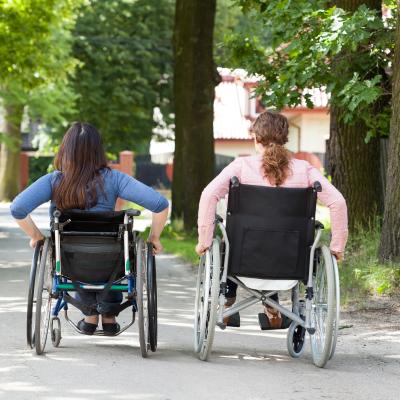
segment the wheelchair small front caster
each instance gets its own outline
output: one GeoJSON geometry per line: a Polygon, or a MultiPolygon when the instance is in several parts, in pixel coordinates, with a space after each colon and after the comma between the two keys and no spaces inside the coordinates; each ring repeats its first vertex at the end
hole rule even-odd
{"type": "Polygon", "coordinates": [[[55,347],[58,347],[60,343],[61,339],[61,326],[60,321],[58,317],[55,317],[51,319],[51,324],[50,328],[52,345],[55,347]],[[54,322],[56,322],[57,327],[54,327],[54,322]]]}
{"type": "Polygon", "coordinates": [[[305,346],[304,345],[306,329],[300,325],[293,321],[290,326],[288,331],[287,338],[287,348],[289,353],[291,357],[296,358],[300,357],[304,351],[305,346]]]}

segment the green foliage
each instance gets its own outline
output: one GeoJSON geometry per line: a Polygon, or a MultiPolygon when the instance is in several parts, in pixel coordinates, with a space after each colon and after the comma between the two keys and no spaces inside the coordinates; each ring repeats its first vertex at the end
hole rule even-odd
{"type": "Polygon", "coordinates": [[[123,0],[119,1],[87,0],[79,13],[74,34],[74,55],[81,63],[73,82],[74,89],[78,96],[76,112],[72,117],[93,123],[102,132],[107,151],[116,153],[121,150],[129,149],[136,150],[149,142],[154,127],[153,108],[159,106],[165,118],[171,113],[172,38],[174,4],[173,0],[123,0]]]}
{"type": "Polygon", "coordinates": [[[71,39],[69,33],[74,21],[74,11],[80,0],[21,0],[9,1],[1,0],[0,5],[0,95],[8,105],[20,105],[27,106],[28,116],[33,119],[40,119],[42,123],[59,124],[65,122],[61,114],[73,107],[74,96],[68,84],[68,76],[73,70],[76,63],[70,56],[71,39]]]}
{"type": "Polygon", "coordinates": [[[264,31],[261,19],[257,18],[257,14],[254,10],[250,10],[245,14],[235,0],[218,0],[214,31],[214,54],[215,60],[218,66],[225,66],[226,63],[230,56],[229,48],[225,46],[224,41],[229,40],[233,32],[238,37],[257,37],[266,46],[269,42],[269,37],[264,31]]]}
{"type": "Polygon", "coordinates": [[[368,295],[390,295],[400,292],[400,265],[392,263],[386,264],[380,264],[377,257],[380,234],[380,227],[377,223],[368,230],[359,230],[357,234],[350,237],[346,250],[346,259],[340,267],[341,290],[344,303],[361,303],[368,295]]]}
{"type": "Polygon", "coordinates": [[[53,157],[45,156],[41,156],[39,157],[29,157],[29,182],[27,183],[31,184],[42,176],[50,172],[51,172],[52,168],[53,157]]]}
{"type": "Polygon", "coordinates": [[[251,74],[260,75],[263,79],[258,91],[267,107],[281,108],[299,105],[304,98],[308,107],[312,108],[311,98],[306,89],[317,87],[325,89],[332,94],[330,101],[344,110],[343,117],[348,124],[359,118],[363,119],[369,128],[368,136],[378,134],[387,135],[389,130],[391,86],[390,77],[394,45],[394,18],[383,20],[375,10],[369,10],[364,4],[351,14],[333,6],[326,0],[238,0],[237,3],[248,13],[253,13],[255,22],[263,21],[264,33],[270,39],[267,47],[257,34],[244,36],[234,33],[227,38],[227,46],[231,49],[230,58],[231,65],[243,67],[251,74]],[[375,110],[377,102],[381,104],[384,111],[377,117],[375,110]]]}

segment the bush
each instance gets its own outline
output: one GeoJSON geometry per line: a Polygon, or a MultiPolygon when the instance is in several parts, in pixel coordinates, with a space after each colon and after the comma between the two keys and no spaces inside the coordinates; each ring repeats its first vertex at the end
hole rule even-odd
{"type": "Polygon", "coordinates": [[[376,224],[368,230],[360,230],[355,234],[350,237],[346,252],[346,259],[340,267],[340,271],[342,294],[344,302],[358,302],[371,295],[393,295],[399,293],[400,289],[400,265],[395,263],[381,264],[377,258],[380,235],[380,229],[378,224],[376,224]]]}
{"type": "Polygon", "coordinates": [[[55,157],[44,156],[40,156],[38,157],[29,157],[29,181],[28,183],[29,185],[38,179],[52,170],[52,166],[53,158],[55,157]]]}

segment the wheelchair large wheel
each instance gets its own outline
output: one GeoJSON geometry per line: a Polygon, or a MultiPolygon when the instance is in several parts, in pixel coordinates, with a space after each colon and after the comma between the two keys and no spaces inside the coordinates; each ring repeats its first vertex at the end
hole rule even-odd
{"type": "Polygon", "coordinates": [[[147,277],[147,254],[146,244],[142,238],[140,238],[137,243],[136,275],[138,318],[139,341],[142,357],[147,357],[150,346],[149,331],[148,304],[147,277]]]}
{"type": "Polygon", "coordinates": [[[336,298],[334,265],[330,251],[326,246],[321,246],[321,254],[318,258],[313,276],[313,282],[314,294],[312,304],[312,311],[311,315],[312,321],[312,325],[316,331],[310,336],[313,361],[315,365],[321,368],[325,366],[331,355],[332,349],[332,345],[334,338],[336,311],[335,296],[336,298]]]}
{"type": "Polygon", "coordinates": [[[37,355],[39,355],[43,353],[45,349],[49,329],[52,300],[53,273],[52,269],[51,248],[50,239],[46,237],[43,247],[39,267],[39,272],[37,289],[36,306],[34,342],[37,355]]]}
{"type": "Polygon", "coordinates": [[[34,333],[35,325],[34,306],[36,305],[37,289],[39,271],[38,264],[39,266],[42,251],[43,243],[39,242],[36,246],[34,252],[32,260],[30,273],[28,294],[27,305],[27,318],[26,325],[27,343],[29,347],[33,349],[34,345],[34,333]]]}
{"type": "Polygon", "coordinates": [[[201,360],[207,360],[211,352],[214,335],[217,316],[218,301],[220,285],[220,272],[221,268],[220,259],[220,241],[214,238],[211,248],[201,257],[199,267],[197,282],[194,329],[194,349],[201,360]]]}
{"type": "Polygon", "coordinates": [[[148,311],[149,343],[151,351],[155,352],[157,348],[157,294],[156,271],[156,266],[155,257],[153,253],[153,247],[152,243],[147,243],[147,283],[148,305],[148,311]]]}

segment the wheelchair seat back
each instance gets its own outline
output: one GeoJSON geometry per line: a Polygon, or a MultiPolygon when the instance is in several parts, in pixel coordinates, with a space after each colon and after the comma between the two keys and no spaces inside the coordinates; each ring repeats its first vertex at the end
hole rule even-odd
{"type": "Polygon", "coordinates": [[[60,242],[62,274],[72,280],[88,283],[105,283],[110,279],[115,271],[115,280],[122,278],[124,273],[123,228],[124,212],[91,212],[76,210],[68,210],[63,212],[59,220],[62,227],[60,231],[60,242]]]}
{"type": "Polygon", "coordinates": [[[310,188],[292,188],[270,187],[241,184],[236,177],[232,178],[228,200],[227,224],[226,228],[230,245],[229,260],[229,274],[239,276],[263,279],[304,280],[308,278],[310,250],[314,240],[315,228],[315,213],[318,187],[319,183],[310,188]]]}

